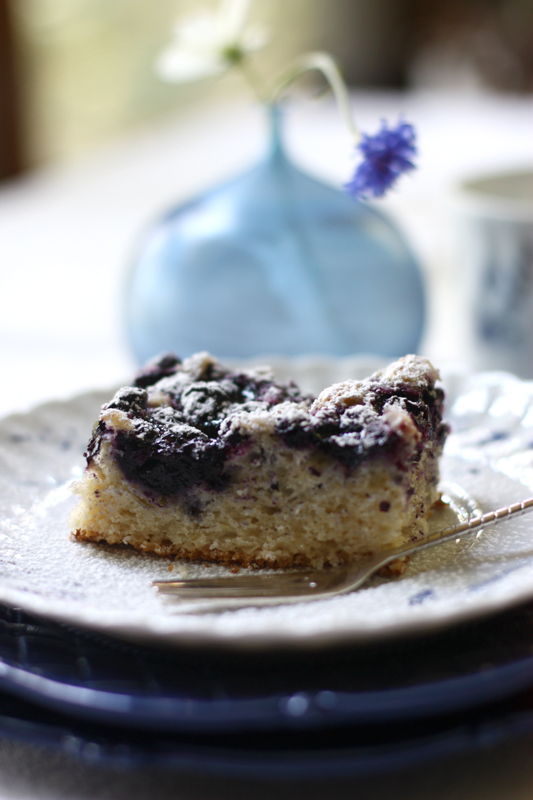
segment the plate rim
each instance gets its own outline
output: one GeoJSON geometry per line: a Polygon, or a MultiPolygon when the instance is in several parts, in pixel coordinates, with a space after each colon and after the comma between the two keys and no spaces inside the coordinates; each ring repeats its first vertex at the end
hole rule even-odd
{"type": "Polygon", "coordinates": [[[51,677],[4,661],[0,662],[0,690],[54,712],[68,715],[85,722],[130,727],[138,731],[171,732],[183,734],[211,734],[276,731],[339,729],[353,725],[384,724],[427,720],[458,713],[467,713],[485,705],[504,701],[531,688],[533,681],[533,654],[492,666],[481,674],[474,667],[464,674],[385,689],[334,692],[343,705],[321,706],[319,696],[323,690],[305,694],[312,715],[295,716],[283,711],[293,694],[280,692],[251,698],[211,699],[162,694],[150,695],[96,688],[51,677]]]}

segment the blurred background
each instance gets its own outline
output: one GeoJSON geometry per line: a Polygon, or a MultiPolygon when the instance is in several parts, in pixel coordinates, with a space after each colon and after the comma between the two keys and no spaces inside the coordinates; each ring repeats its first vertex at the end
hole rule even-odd
{"type": "MultiPolygon", "coordinates": [[[[174,19],[205,5],[191,0],[0,0],[0,357],[4,374],[10,374],[10,390],[0,402],[0,413],[126,378],[134,366],[123,336],[121,297],[129,262],[141,229],[164,209],[254,164],[265,147],[264,119],[238,71],[212,80],[181,86],[164,84],[154,74],[155,57],[170,40],[174,19]]],[[[461,276],[449,204],[451,185],[469,174],[533,166],[533,0],[327,0],[255,0],[250,19],[272,29],[271,43],[257,54],[257,68],[271,76],[303,50],[329,50],[340,62],[352,93],[353,108],[361,128],[373,133],[384,116],[394,122],[403,113],[418,126],[420,138],[420,168],[381,204],[405,231],[425,271],[430,315],[421,350],[439,362],[466,359],[462,346],[462,317],[456,294],[461,276]]],[[[287,147],[296,164],[333,185],[340,186],[352,168],[352,146],[318,77],[297,84],[288,113],[287,147]]]]}
{"type": "MultiPolygon", "coordinates": [[[[248,94],[239,73],[220,80],[176,87],[159,82],[153,70],[154,57],[169,38],[175,18],[199,8],[200,3],[187,0],[0,0],[2,65],[1,108],[3,176],[80,157],[91,150],[171,114],[190,115],[198,105],[248,94]]],[[[351,87],[432,88],[467,91],[484,90],[525,93],[533,90],[533,2],[527,0],[376,0],[257,0],[252,18],[276,31],[270,45],[257,55],[259,69],[269,75],[304,50],[329,50],[342,64],[347,81],[351,87]]]]}

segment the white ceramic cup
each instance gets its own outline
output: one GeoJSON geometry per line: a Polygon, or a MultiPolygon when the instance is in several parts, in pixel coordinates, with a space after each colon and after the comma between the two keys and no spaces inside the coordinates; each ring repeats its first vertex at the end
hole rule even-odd
{"type": "Polygon", "coordinates": [[[462,183],[459,194],[461,218],[458,259],[459,290],[464,302],[465,344],[464,356],[475,370],[506,370],[525,378],[533,378],[533,171],[522,171],[467,180],[462,183]]]}

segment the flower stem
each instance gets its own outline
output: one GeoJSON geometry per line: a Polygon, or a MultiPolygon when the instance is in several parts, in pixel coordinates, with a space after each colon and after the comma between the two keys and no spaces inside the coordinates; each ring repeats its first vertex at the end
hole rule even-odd
{"type": "Polygon", "coordinates": [[[281,74],[275,84],[271,94],[271,102],[276,102],[284,90],[301,75],[312,70],[318,70],[324,75],[332,90],[341,114],[348,129],[353,136],[356,143],[360,141],[361,135],[354,122],[351,111],[347,88],[337,63],[329,54],[321,52],[310,52],[299,57],[281,74]]]}

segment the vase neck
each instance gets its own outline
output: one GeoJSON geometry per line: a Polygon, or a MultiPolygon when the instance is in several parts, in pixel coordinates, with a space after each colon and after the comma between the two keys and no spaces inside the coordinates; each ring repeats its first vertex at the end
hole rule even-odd
{"type": "Polygon", "coordinates": [[[275,160],[284,159],[285,155],[283,143],[283,122],[284,110],[280,105],[274,104],[267,107],[267,112],[270,129],[270,157],[275,160]]]}

